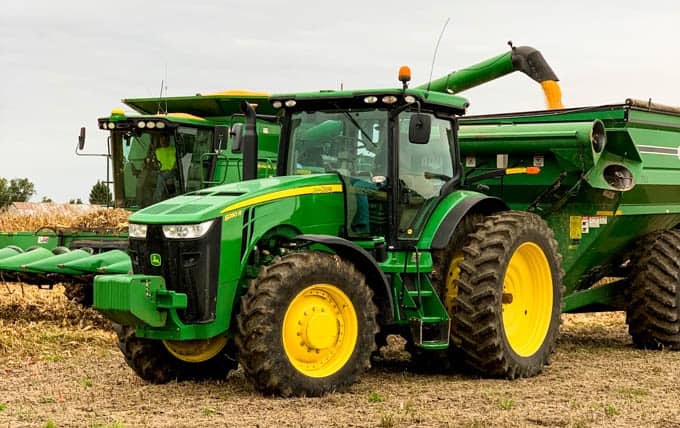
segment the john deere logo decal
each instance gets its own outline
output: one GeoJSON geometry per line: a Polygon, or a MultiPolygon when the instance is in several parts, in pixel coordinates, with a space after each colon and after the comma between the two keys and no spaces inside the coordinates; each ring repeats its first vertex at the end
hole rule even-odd
{"type": "Polygon", "coordinates": [[[161,266],[161,258],[160,254],[156,253],[152,253],[151,255],[150,253],[150,261],[151,265],[156,267],[161,266]]]}

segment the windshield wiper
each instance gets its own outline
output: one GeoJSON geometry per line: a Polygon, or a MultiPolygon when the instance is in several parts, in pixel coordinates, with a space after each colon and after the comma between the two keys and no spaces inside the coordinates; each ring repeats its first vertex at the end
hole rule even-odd
{"type": "Polygon", "coordinates": [[[374,148],[377,148],[377,144],[372,141],[371,137],[369,137],[367,133],[363,130],[356,120],[353,118],[349,112],[345,111],[344,114],[360,132],[374,148]]]}

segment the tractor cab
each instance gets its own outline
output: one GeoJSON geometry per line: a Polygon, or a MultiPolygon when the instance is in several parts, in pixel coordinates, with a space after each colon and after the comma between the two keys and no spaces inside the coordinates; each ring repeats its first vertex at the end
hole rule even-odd
{"type": "Polygon", "coordinates": [[[428,218],[440,197],[455,187],[454,183],[460,174],[455,135],[457,115],[464,113],[467,103],[463,98],[408,89],[388,89],[358,92],[338,91],[275,96],[271,99],[273,107],[279,107],[283,125],[279,156],[278,175],[301,175],[335,173],[341,178],[345,191],[345,237],[353,240],[384,236],[391,246],[411,246],[419,237],[428,218]]]}

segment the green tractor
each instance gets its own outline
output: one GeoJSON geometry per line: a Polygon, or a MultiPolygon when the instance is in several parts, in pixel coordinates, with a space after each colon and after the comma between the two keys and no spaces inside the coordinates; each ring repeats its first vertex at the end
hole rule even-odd
{"type": "MultiPolygon", "coordinates": [[[[464,113],[468,102],[457,96],[406,86],[410,76],[402,75],[403,88],[292,94],[271,97],[272,106],[279,111],[282,126],[276,176],[204,189],[142,209],[130,218],[130,251],[134,274],[96,277],[94,306],[118,324],[119,345],[128,363],[140,377],[152,382],[191,378],[222,377],[239,362],[258,391],[283,395],[316,395],[348,388],[369,365],[377,340],[395,332],[408,337],[413,347],[425,353],[463,347],[469,363],[485,375],[513,378],[539,374],[548,360],[558,333],[563,276],[556,242],[547,224],[536,214],[510,210],[505,201],[470,189],[475,180],[464,181],[457,138],[458,116],[464,113]],[[473,236],[491,251],[474,256],[483,263],[481,271],[471,270],[464,253],[471,250],[473,236]]],[[[243,147],[258,147],[252,118],[243,137],[243,147]]],[[[495,170],[493,176],[533,173],[535,168],[514,167],[495,170]]],[[[256,157],[252,152],[243,161],[254,165],[256,157]]],[[[251,119],[255,112],[244,102],[251,119]]]]}
{"type": "MultiPolygon", "coordinates": [[[[256,127],[261,146],[256,167],[258,177],[268,177],[275,172],[279,127],[267,94],[242,91],[230,91],[221,93],[181,97],[124,99],[124,103],[138,113],[126,116],[121,109],[114,109],[110,116],[98,119],[99,129],[109,133],[107,154],[81,154],[85,144],[85,129],[82,128],[76,153],[85,156],[103,156],[107,162],[107,182],[113,182],[114,207],[135,211],[174,196],[216,185],[242,180],[243,156],[241,147],[234,143],[233,134],[240,134],[239,129],[244,126],[245,118],[240,109],[240,102],[245,100],[257,105],[256,127]]],[[[0,232],[0,274],[5,281],[17,281],[50,288],[59,283],[65,284],[67,297],[88,306],[92,301],[92,279],[96,273],[128,273],[131,268],[131,262],[126,250],[128,245],[127,233],[114,230],[66,229],[47,226],[36,231],[12,232],[0,232]]]]}

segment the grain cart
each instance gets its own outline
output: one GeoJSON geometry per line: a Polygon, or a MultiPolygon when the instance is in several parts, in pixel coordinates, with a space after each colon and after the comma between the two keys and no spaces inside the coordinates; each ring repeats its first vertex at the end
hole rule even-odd
{"type": "MultiPolygon", "coordinates": [[[[119,345],[128,363],[140,377],[152,382],[223,375],[239,361],[258,391],[283,395],[317,395],[349,387],[368,366],[377,333],[401,332],[423,352],[442,351],[454,345],[465,352],[468,363],[487,376],[514,378],[537,375],[547,362],[558,332],[562,289],[561,259],[552,231],[538,215],[510,209],[502,199],[479,192],[472,177],[464,181],[457,138],[458,116],[464,113],[468,102],[458,96],[407,86],[408,76],[404,69],[401,89],[314,92],[274,96],[271,100],[282,121],[276,177],[231,184],[189,193],[138,211],[130,219],[130,250],[134,274],[96,277],[94,306],[116,323],[134,328],[119,327],[119,345]],[[482,266],[470,270],[470,256],[482,266]]],[[[537,167],[496,167],[483,178],[537,173],[537,167]]],[[[246,132],[244,146],[256,145],[254,132],[246,132]]]]}
{"type": "MultiPolygon", "coordinates": [[[[119,109],[113,110],[110,116],[98,119],[100,129],[110,133],[107,154],[107,182],[112,178],[115,207],[134,211],[173,196],[215,185],[237,181],[242,178],[242,155],[240,147],[233,147],[229,132],[243,126],[245,120],[239,106],[240,101],[245,100],[258,105],[256,123],[258,136],[261,142],[260,158],[256,168],[260,177],[273,175],[275,167],[279,128],[266,94],[241,91],[231,91],[221,93],[181,97],[124,99],[124,103],[137,112],[129,116],[119,109]],[[157,149],[161,146],[161,139],[168,143],[174,167],[170,174],[162,175],[157,149]],[[109,176],[108,165],[110,159],[113,177],[109,176]]],[[[91,285],[94,273],[127,273],[132,267],[126,251],[128,243],[127,234],[112,229],[66,228],[44,227],[37,231],[25,232],[0,232],[0,275],[4,281],[17,281],[51,288],[58,283],[65,283],[67,297],[82,303],[91,305],[92,295],[91,285]]],[[[83,150],[85,133],[83,128],[77,151],[83,150]]]]}
{"type": "MultiPolygon", "coordinates": [[[[631,99],[622,103],[560,110],[468,117],[460,122],[459,143],[466,181],[475,180],[487,195],[499,197],[512,208],[540,215],[554,232],[563,260],[565,294],[563,312],[583,312],[624,310],[634,344],[642,348],[680,350],[680,108],[631,99]],[[534,176],[512,176],[477,181],[500,166],[541,168],[541,173],[534,176]]],[[[469,269],[480,269],[479,262],[471,259],[469,269]]]]}

